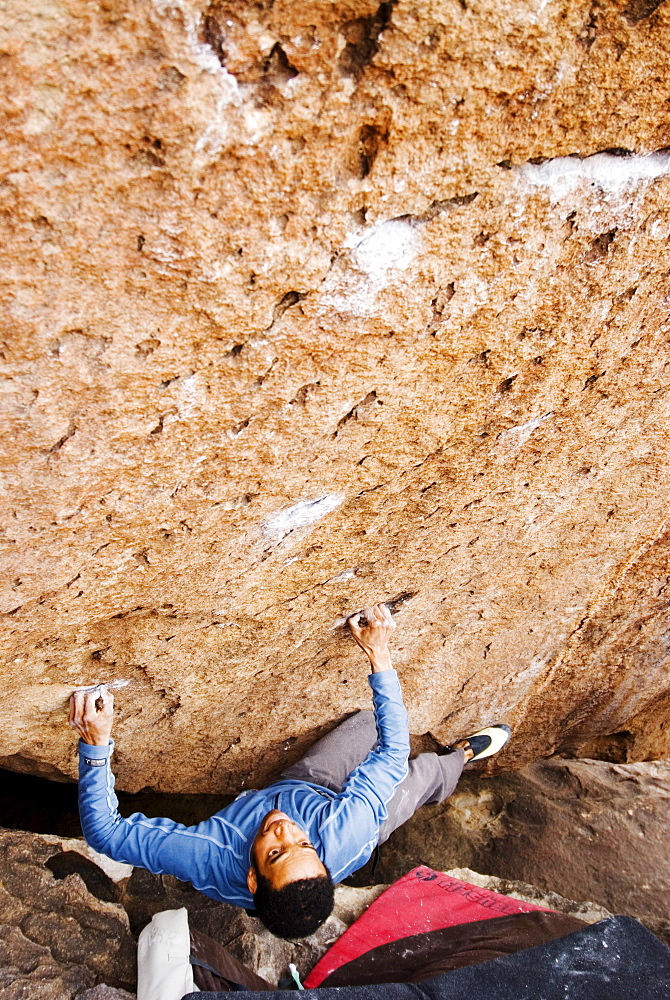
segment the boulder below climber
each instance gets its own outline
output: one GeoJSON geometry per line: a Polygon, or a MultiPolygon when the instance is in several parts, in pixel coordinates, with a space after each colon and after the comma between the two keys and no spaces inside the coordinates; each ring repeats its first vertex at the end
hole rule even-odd
{"type": "Polygon", "coordinates": [[[407,870],[408,860],[418,858],[435,868],[467,866],[502,878],[507,886],[521,879],[543,892],[554,892],[575,900],[590,900],[613,913],[635,916],[665,941],[670,943],[667,901],[670,894],[670,861],[667,846],[668,818],[670,814],[670,761],[622,764],[590,760],[551,759],[538,762],[519,771],[486,778],[467,772],[455,795],[443,805],[426,807],[392,836],[382,850],[378,872],[381,879],[391,881],[407,870]]]}

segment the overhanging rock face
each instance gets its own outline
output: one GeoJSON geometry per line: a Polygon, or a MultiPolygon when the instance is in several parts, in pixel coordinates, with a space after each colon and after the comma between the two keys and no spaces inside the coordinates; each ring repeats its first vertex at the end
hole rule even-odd
{"type": "Polygon", "coordinates": [[[501,763],[510,766],[640,724],[639,745],[670,753],[655,704],[668,695],[668,263],[670,7],[651,0],[607,5],[530,0],[506,3],[276,2],[18,0],[3,14],[3,253],[9,280],[4,289],[4,646],[1,763],[52,776],[74,776],[73,741],[63,710],[73,686],[109,681],[117,686],[117,769],[122,787],[189,791],[236,790],[265,780],[328,725],[369,702],[363,660],[337,622],[367,602],[394,598],[401,609],[395,649],[413,730],[451,739],[487,721],[509,721],[516,737],[501,763]]]}

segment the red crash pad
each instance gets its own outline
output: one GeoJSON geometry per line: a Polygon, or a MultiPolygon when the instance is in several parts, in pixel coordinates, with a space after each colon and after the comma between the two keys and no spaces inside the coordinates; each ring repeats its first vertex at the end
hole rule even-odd
{"type": "Polygon", "coordinates": [[[334,970],[376,947],[406,937],[460,924],[508,915],[547,909],[474,886],[421,865],[413,870],[389,887],[333,945],[304,980],[305,988],[317,988],[334,970]]]}

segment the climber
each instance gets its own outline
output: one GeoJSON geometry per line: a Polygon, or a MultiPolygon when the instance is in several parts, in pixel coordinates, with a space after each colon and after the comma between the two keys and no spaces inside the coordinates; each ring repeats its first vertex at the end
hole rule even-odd
{"type": "Polygon", "coordinates": [[[453,792],[465,763],[497,753],[510,737],[509,727],[496,724],[444,748],[443,754],[424,753],[409,762],[408,722],[397,675],[391,664],[388,641],[395,624],[386,606],[381,603],[349,618],[349,630],[370,661],[374,712],[359,711],[314,745],[301,760],[284,771],[279,780],[264,789],[243,791],[232,803],[206,821],[190,828],[165,818],[149,819],[139,813],[123,819],[118,813],[110,762],[112,750],[113,695],[104,687],[73,692],[69,722],[80,735],[79,800],[83,836],[94,849],[114,859],[187,881],[212,898],[251,909],[273,933],[284,938],[304,937],[314,932],[332,912],[335,885],[365,864],[376,846],[382,843],[423,804],[441,802],[453,792]]]}

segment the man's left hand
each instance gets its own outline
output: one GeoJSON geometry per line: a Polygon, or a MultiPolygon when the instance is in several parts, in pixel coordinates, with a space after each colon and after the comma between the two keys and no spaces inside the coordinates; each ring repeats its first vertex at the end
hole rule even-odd
{"type": "Polygon", "coordinates": [[[99,687],[86,691],[75,691],[71,697],[69,723],[79,734],[82,740],[88,745],[105,746],[109,745],[113,719],[113,705],[114,699],[112,694],[104,684],[99,687]]]}
{"type": "Polygon", "coordinates": [[[349,628],[358,645],[363,649],[369,659],[373,673],[392,669],[390,654],[388,647],[388,641],[392,631],[396,626],[391,614],[387,607],[380,603],[353,615],[348,620],[349,628]]]}

